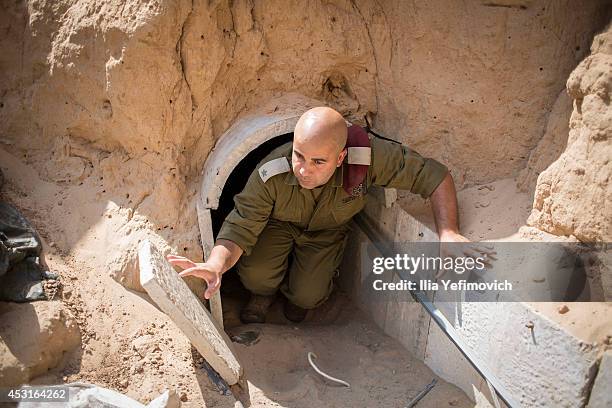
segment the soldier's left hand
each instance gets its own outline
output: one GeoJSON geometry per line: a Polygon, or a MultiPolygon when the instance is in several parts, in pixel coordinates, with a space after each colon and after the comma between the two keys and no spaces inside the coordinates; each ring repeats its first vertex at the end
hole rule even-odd
{"type": "MultiPolygon", "coordinates": [[[[440,236],[440,258],[450,257],[455,258],[462,257],[481,258],[486,266],[490,267],[493,261],[496,260],[496,253],[492,245],[488,245],[483,243],[471,242],[469,239],[457,232],[446,232],[440,236]]],[[[443,275],[443,271],[439,271],[435,278],[439,278],[443,275]]]]}

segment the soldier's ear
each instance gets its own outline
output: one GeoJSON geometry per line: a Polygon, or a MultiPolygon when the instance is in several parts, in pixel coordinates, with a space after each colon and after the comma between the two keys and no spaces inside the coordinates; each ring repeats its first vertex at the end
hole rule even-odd
{"type": "Polygon", "coordinates": [[[337,163],[337,167],[341,166],[347,154],[347,149],[345,148],[340,152],[337,163]]]}

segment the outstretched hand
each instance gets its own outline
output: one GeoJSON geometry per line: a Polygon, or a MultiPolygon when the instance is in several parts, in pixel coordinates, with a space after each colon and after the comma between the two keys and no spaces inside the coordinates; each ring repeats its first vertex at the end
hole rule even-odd
{"type": "Polygon", "coordinates": [[[210,299],[215,292],[220,288],[222,275],[218,268],[205,262],[203,263],[196,263],[185,257],[176,255],[170,255],[172,254],[166,256],[166,258],[171,265],[176,266],[184,270],[178,274],[182,277],[193,276],[205,280],[207,284],[207,288],[204,295],[205,299],[210,299]]]}
{"type": "MultiPolygon", "coordinates": [[[[472,242],[467,238],[460,234],[455,232],[448,232],[440,236],[440,256],[443,258],[448,257],[457,258],[462,257],[481,258],[485,266],[491,267],[493,262],[497,259],[495,250],[491,245],[487,245],[483,243],[472,242]]],[[[444,274],[445,270],[439,270],[435,277],[439,278],[444,274]]]]}

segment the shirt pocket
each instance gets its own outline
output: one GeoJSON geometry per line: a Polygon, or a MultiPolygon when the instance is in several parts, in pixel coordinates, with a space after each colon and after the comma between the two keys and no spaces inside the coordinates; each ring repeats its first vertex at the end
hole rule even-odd
{"type": "Polygon", "coordinates": [[[281,221],[293,222],[297,223],[301,221],[301,217],[302,215],[298,208],[292,208],[291,206],[279,207],[275,206],[272,214],[271,218],[281,221]]]}
{"type": "Polygon", "coordinates": [[[304,215],[304,208],[303,203],[299,202],[301,201],[298,196],[289,195],[283,199],[277,200],[272,211],[271,218],[281,221],[284,221],[296,223],[300,223],[304,215]]]}
{"type": "Polygon", "coordinates": [[[351,201],[347,203],[341,204],[334,207],[331,211],[334,219],[339,226],[349,221],[355,215],[362,210],[366,203],[365,197],[362,196],[351,201]]]}

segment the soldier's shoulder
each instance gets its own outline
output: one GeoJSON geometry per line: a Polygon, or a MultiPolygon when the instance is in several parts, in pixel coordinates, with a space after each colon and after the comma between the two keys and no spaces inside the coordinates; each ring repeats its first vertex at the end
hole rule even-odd
{"type": "Polygon", "coordinates": [[[382,164],[381,161],[385,162],[384,161],[389,158],[389,155],[397,152],[403,149],[403,144],[397,141],[390,139],[380,137],[376,136],[370,136],[370,140],[371,152],[373,159],[373,163],[375,160],[377,165],[382,164]]]}
{"type": "Polygon", "coordinates": [[[256,170],[264,183],[270,179],[271,177],[291,171],[290,159],[292,150],[292,142],[287,142],[273,150],[258,163],[256,170]]]}
{"type": "Polygon", "coordinates": [[[290,157],[292,152],[292,143],[293,142],[289,141],[275,148],[269,153],[259,162],[258,167],[271,160],[276,159],[282,157],[290,157]]]}

